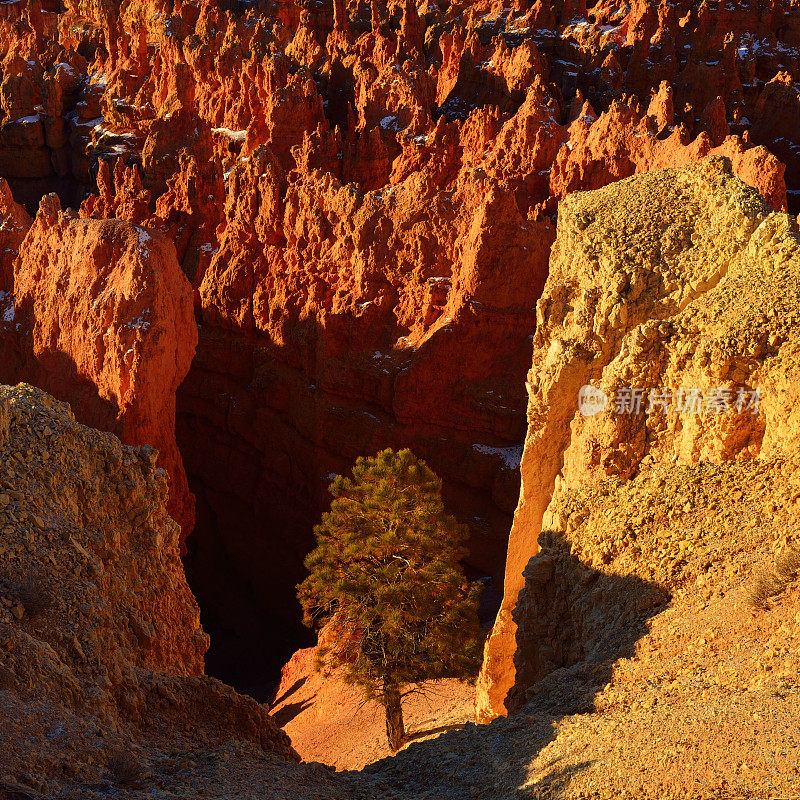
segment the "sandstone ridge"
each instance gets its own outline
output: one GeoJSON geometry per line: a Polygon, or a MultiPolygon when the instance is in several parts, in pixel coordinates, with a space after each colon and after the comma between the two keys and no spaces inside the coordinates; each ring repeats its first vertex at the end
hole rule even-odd
{"type": "MultiPolygon", "coordinates": [[[[509,543],[504,601],[488,645],[477,698],[477,716],[484,721],[519,705],[526,689],[558,666],[568,666],[586,651],[580,642],[568,643],[535,597],[537,581],[557,580],[550,571],[534,559],[544,538],[567,535],[586,519],[558,511],[567,494],[606,481],[626,482],[683,465],[741,463],[791,457],[796,453],[798,342],[793,330],[800,313],[800,239],[795,218],[771,211],[757,193],[732,176],[729,161],[714,156],[690,168],[652,172],[598,191],[571,195],[562,203],[547,285],[537,305],[538,325],[529,377],[529,426],[521,468],[522,488],[509,543]],[[613,398],[637,386],[645,390],[640,413],[616,409],[614,400],[603,413],[585,417],[578,409],[579,390],[588,383],[613,398]],[[696,390],[704,399],[700,413],[678,409],[680,388],[696,390]],[[650,390],[673,392],[670,407],[649,401],[650,390]],[[761,395],[758,408],[736,407],[737,399],[752,398],[757,389],[761,395]],[[711,397],[723,398],[710,408],[711,397]]],[[[604,541],[598,529],[595,553],[601,564],[614,559],[618,544],[604,541]]],[[[624,543],[634,549],[635,532],[629,533],[624,543]]],[[[650,520],[644,507],[641,525],[650,520]]]]}

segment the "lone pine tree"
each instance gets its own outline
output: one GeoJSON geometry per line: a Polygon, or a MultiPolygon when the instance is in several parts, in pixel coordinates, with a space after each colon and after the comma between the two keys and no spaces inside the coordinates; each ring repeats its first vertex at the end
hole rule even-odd
{"type": "Polygon", "coordinates": [[[480,631],[477,615],[480,586],[468,584],[459,563],[465,552],[467,529],[444,511],[441,495],[441,481],[429,467],[408,449],[397,452],[386,449],[373,458],[359,458],[354,465],[352,478],[338,476],[328,488],[335,499],[315,529],[317,546],[304,561],[310,574],[297,588],[307,626],[333,622],[329,645],[320,649],[318,666],[343,667],[346,680],[362,687],[368,698],[379,701],[385,708],[387,737],[390,748],[396,751],[406,740],[401,701],[416,685],[428,680],[447,677],[472,680],[477,672],[480,655],[480,631]]]}

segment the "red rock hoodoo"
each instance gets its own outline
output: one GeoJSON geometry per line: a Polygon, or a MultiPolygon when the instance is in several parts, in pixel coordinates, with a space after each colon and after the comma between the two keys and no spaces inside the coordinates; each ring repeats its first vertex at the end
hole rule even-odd
{"type": "Polygon", "coordinates": [[[36,218],[18,248],[20,252],[13,265],[12,295],[6,297],[3,316],[3,339],[8,349],[1,368],[5,380],[26,380],[70,402],[83,422],[117,433],[124,442],[153,444],[159,451],[159,461],[171,478],[170,513],[185,532],[193,529],[194,505],[175,439],[175,390],[189,369],[197,341],[189,284],[178,266],[173,245],[162,235],[124,221],[83,219],[61,210],[57,196],[49,195],[42,202],[36,218]]]}
{"type": "MultiPolygon", "coordinates": [[[[738,177],[759,189],[776,210],[790,206],[800,187],[797,135],[800,19],[789,0],[730,4],[702,2],[496,2],[410,3],[192,2],[176,0],[19,3],[1,6],[0,174],[32,215],[41,196],[56,191],[65,207],[80,208],[80,220],[45,201],[13,267],[16,316],[4,329],[4,345],[19,374],[74,402],[80,418],[116,431],[128,442],[154,444],[173,478],[173,509],[188,535],[192,524],[191,502],[171,424],[175,407],[177,440],[199,513],[186,561],[214,642],[212,661],[244,639],[258,641],[283,624],[287,651],[296,642],[298,614],[292,594],[331,473],[343,472],[357,456],[388,446],[410,446],[444,478],[447,505],[472,528],[470,568],[501,581],[526,428],[525,381],[560,199],[654,168],[685,165],[714,153],[728,156],[738,177]],[[196,331],[185,310],[186,286],[175,273],[176,259],[192,286],[200,341],[185,381],[196,331]],[[118,281],[131,287],[124,308],[101,293],[118,281]],[[153,240],[147,259],[137,254],[138,230],[153,240]],[[70,302],[55,307],[70,274],[70,302]],[[150,330],[133,324],[150,307],[150,330]],[[46,292],[33,294],[40,269],[46,292]]],[[[4,276],[18,245],[5,225],[4,276]]],[[[28,224],[4,192],[3,218],[28,224]]]]}

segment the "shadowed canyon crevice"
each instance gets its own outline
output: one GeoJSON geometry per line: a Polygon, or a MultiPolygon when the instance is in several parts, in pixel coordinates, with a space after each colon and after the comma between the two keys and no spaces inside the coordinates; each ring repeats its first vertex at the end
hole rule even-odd
{"type": "MultiPolygon", "coordinates": [[[[334,474],[347,472],[359,454],[373,454],[385,446],[408,447],[425,457],[445,482],[444,495],[448,508],[470,527],[472,534],[467,568],[472,577],[491,576],[495,587],[501,587],[508,529],[519,489],[517,469],[522,447],[495,438],[500,447],[473,441],[469,430],[453,430],[421,420],[398,423],[392,409],[391,380],[403,379],[393,356],[372,350],[344,354],[334,373],[340,376],[343,366],[360,377],[345,387],[328,378],[331,361],[312,362],[320,341],[311,346],[306,366],[285,363],[286,355],[265,343],[201,327],[197,355],[177,397],[177,438],[197,506],[197,526],[187,542],[186,564],[190,582],[204,611],[203,623],[213,639],[208,661],[210,671],[262,696],[292,652],[310,641],[309,631],[301,627],[294,587],[304,576],[303,559],[313,546],[312,528],[330,499],[326,489],[334,474]],[[362,397],[352,395],[355,384],[367,389],[362,397]]],[[[305,327],[306,335],[324,340],[326,331],[305,327]]],[[[519,433],[523,431],[524,417],[520,409],[515,416],[519,433]]]]}

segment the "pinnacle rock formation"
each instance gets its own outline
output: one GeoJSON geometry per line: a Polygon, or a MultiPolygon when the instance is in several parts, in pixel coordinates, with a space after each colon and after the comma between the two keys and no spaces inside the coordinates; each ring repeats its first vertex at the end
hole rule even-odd
{"type": "Polygon", "coordinates": [[[55,194],[44,197],[38,213],[18,249],[4,318],[4,341],[9,353],[2,366],[4,378],[28,381],[71,403],[83,422],[117,433],[124,442],[150,444],[159,450],[159,464],[167,470],[171,478],[170,511],[186,533],[194,526],[193,502],[175,439],[175,390],[189,369],[197,338],[189,284],[178,265],[173,245],[161,234],[124,221],[83,219],[62,210],[55,194]]]}

